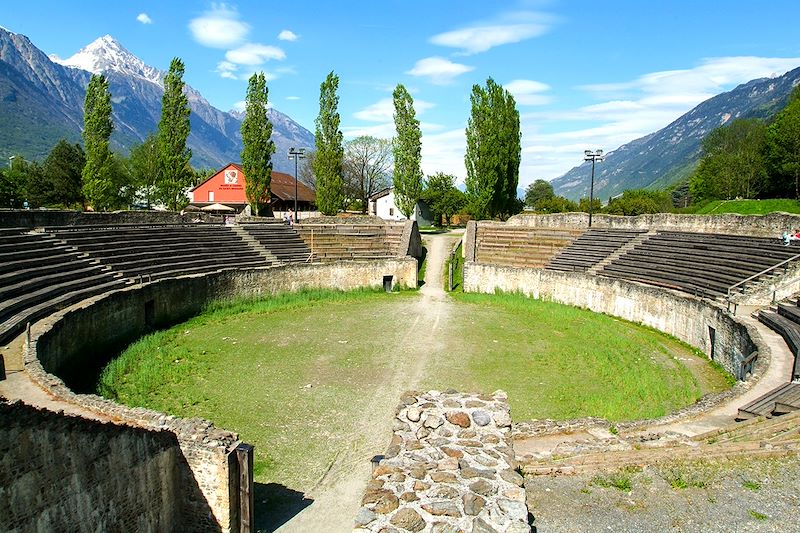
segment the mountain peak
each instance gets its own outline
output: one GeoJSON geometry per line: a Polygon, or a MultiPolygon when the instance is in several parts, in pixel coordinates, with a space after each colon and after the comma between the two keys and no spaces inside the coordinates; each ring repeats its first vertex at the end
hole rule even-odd
{"type": "Polygon", "coordinates": [[[88,71],[95,74],[117,72],[141,78],[160,85],[164,74],[157,69],[147,65],[140,59],[129,51],[118,41],[108,34],[98,38],[69,58],[65,59],[50,58],[63,65],[88,71]]]}

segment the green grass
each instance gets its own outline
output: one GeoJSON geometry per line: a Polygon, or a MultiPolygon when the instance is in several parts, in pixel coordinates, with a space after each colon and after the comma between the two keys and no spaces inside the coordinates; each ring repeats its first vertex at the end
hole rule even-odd
{"type": "Polygon", "coordinates": [[[625,467],[618,471],[610,474],[600,474],[593,477],[589,482],[590,485],[605,488],[613,488],[625,492],[632,492],[632,475],[641,472],[641,468],[635,467],[625,467]]]}
{"type": "Polygon", "coordinates": [[[108,365],[97,389],[102,395],[132,406],[143,406],[183,417],[204,417],[223,428],[238,432],[243,440],[256,446],[254,470],[258,483],[275,482],[303,492],[312,489],[341,451],[364,445],[368,430],[359,425],[381,391],[406,379],[418,360],[424,361],[416,388],[489,392],[502,388],[508,392],[514,420],[600,416],[614,421],[656,417],[695,401],[699,395],[697,382],[676,357],[694,357],[691,349],[662,334],[614,318],[571,307],[510,295],[456,295],[446,314],[438,318],[436,342],[423,342],[410,333],[425,329],[426,314],[415,307],[421,295],[413,290],[398,293],[317,291],[278,296],[264,301],[219,302],[201,316],[141,339],[108,365]]]}
{"type": "Polygon", "coordinates": [[[745,215],[762,215],[774,212],[785,212],[789,213],[800,214],[800,201],[791,199],[766,199],[762,200],[730,200],[714,201],[704,205],[695,211],[696,214],[714,214],[735,213],[745,215]]]}
{"type": "Polygon", "coordinates": [[[760,521],[764,521],[768,519],[768,515],[765,514],[754,510],[748,510],[748,514],[755,519],[760,521]]]}
{"type": "MultiPolygon", "coordinates": [[[[586,416],[596,416],[616,421],[658,417],[695,401],[701,396],[700,386],[694,377],[676,357],[697,357],[690,347],[664,335],[619,319],[568,306],[534,300],[516,295],[453,294],[465,307],[459,315],[457,331],[461,334],[460,352],[450,357],[438,358],[429,372],[426,387],[437,389],[452,387],[458,390],[507,390],[514,420],[546,418],[568,419],[586,416]]],[[[714,389],[727,389],[724,377],[712,371],[710,378],[714,389]]]]}
{"type": "Polygon", "coordinates": [[[101,376],[98,392],[129,406],[143,406],[183,417],[202,417],[212,420],[217,426],[240,433],[242,440],[256,445],[254,472],[259,482],[275,481],[302,490],[309,490],[327,469],[338,450],[360,439],[352,421],[369,400],[371,391],[381,386],[380,376],[387,362],[381,358],[383,343],[380,336],[363,335],[365,331],[385,331],[391,337],[397,336],[383,315],[371,312],[378,305],[387,313],[401,313],[413,293],[353,292],[318,291],[284,296],[254,303],[245,301],[217,304],[207,313],[165,331],[146,336],[109,364],[101,376]]]}
{"type": "MultiPolygon", "coordinates": [[[[463,269],[464,259],[462,255],[462,246],[460,243],[455,252],[455,264],[453,276],[453,292],[463,292],[463,269]]],[[[444,290],[448,291],[449,289],[448,283],[449,271],[451,260],[448,258],[445,262],[443,276],[444,290]]]]}

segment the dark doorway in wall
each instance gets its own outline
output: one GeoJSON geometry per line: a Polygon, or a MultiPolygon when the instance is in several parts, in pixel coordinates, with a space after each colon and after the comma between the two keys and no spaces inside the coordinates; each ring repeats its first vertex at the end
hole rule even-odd
{"type": "Polygon", "coordinates": [[[144,305],[144,310],[145,318],[144,316],[145,326],[149,329],[155,329],[155,304],[154,300],[147,300],[144,305]]]}
{"type": "Polygon", "coordinates": [[[386,292],[391,292],[393,288],[393,276],[391,275],[387,275],[383,276],[383,287],[386,292]]]}
{"type": "Polygon", "coordinates": [[[710,345],[710,350],[709,354],[712,361],[715,360],[715,340],[716,332],[714,327],[708,326],[709,337],[710,345]]]}

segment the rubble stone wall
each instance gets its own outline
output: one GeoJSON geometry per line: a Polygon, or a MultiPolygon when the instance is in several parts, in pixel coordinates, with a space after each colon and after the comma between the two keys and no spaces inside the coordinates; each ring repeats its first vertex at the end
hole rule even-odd
{"type": "Polygon", "coordinates": [[[511,433],[511,417],[506,394],[500,390],[491,395],[464,394],[453,391],[425,393],[409,392],[403,395],[394,421],[393,436],[384,458],[375,467],[355,520],[355,532],[364,533],[436,532],[441,533],[530,533],[523,478],[516,470],[511,433]]]}

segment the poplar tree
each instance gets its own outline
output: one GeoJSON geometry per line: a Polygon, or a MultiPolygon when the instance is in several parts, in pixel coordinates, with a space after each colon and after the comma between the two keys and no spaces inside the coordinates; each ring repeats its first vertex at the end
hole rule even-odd
{"type": "Polygon", "coordinates": [[[340,121],[338,110],[338,97],[337,92],[339,79],[332,70],[320,87],[320,111],[315,123],[315,142],[316,150],[313,162],[313,168],[316,179],[316,201],[319,211],[325,215],[336,215],[342,207],[344,198],[342,173],[344,152],[342,143],[343,135],[339,129],[340,121]]]}
{"type": "Polygon", "coordinates": [[[113,182],[110,177],[113,161],[109,147],[110,137],[113,130],[111,99],[108,82],[104,75],[97,75],[93,74],[90,79],[86,93],[84,105],[84,129],[82,134],[84,142],[86,161],[81,174],[83,195],[95,210],[105,210],[112,204],[114,195],[113,182]]]}
{"type": "Polygon", "coordinates": [[[393,179],[395,203],[406,218],[410,218],[418,201],[422,195],[423,183],[423,176],[420,165],[421,159],[421,132],[419,122],[416,118],[412,97],[402,84],[398,84],[393,92],[394,110],[394,119],[396,131],[396,136],[394,144],[394,158],[395,162],[393,179]]]}
{"type": "Polygon", "coordinates": [[[467,146],[465,156],[465,165],[467,170],[466,187],[471,211],[475,218],[502,217],[512,214],[516,209],[516,192],[519,176],[519,168],[521,157],[521,140],[519,116],[513,96],[489,77],[485,88],[478,85],[473,86],[471,97],[471,113],[466,131],[467,146]]]}
{"type": "Polygon", "coordinates": [[[243,143],[243,149],[241,153],[242,166],[245,176],[245,190],[247,199],[255,216],[259,215],[260,205],[269,202],[270,196],[271,174],[273,167],[271,157],[275,150],[275,146],[271,138],[273,126],[268,116],[268,89],[264,73],[255,73],[249,78],[246,100],[245,117],[241,126],[241,132],[243,143]]]}
{"type": "Polygon", "coordinates": [[[178,58],[173,58],[169,70],[164,79],[164,94],[162,100],[162,110],[158,130],[159,175],[156,187],[158,198],[171,209],[176,210],[183,203],[186,189],[191,183],[193,174],[189,163],[192,151],[185,146],[190,132],[190,111],[187,97],[184,92],[184,63],[178,58]]]}

